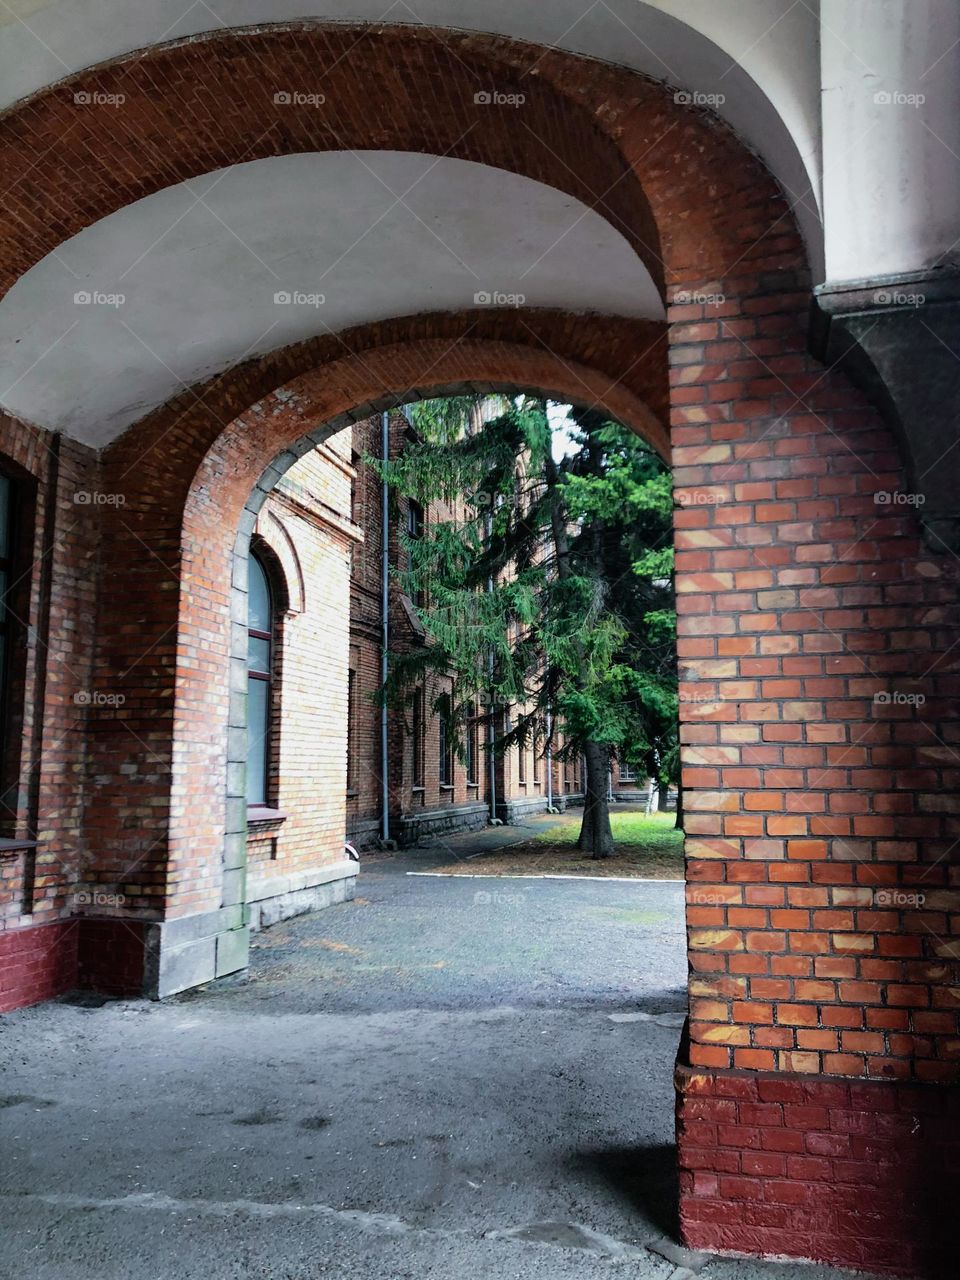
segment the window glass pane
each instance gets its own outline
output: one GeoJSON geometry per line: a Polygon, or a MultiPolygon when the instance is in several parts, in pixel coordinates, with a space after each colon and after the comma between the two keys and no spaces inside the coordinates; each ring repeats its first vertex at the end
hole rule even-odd
{"type": "Polygon", "coordinates": [[[250,679],[248,685],[247,733],[248,737],[247,770],[247,804],[265,804],[267,792],[268,729],[270,686],[267,681],[250,679]]]}
{"type": "Polygon", "coordinates": [[[248,589],[249,593],[248,604],[248,625],[250,629],[268,632],[272,631],[272,605],[268,580],[262,565],[256,557],[251,555],[248,560],[248,589]]]}
{"type": "Polygon", "coordinates": [[[10,483],[7,477],[0,475],[0,558],[7,558],[9,554],[8,538],[10,518],[10,483]]]}
{"type": "Polygon", "coordinates": [[[248,670],[270,674],[270,641],[250,635],[248,639],[248,670]]]}

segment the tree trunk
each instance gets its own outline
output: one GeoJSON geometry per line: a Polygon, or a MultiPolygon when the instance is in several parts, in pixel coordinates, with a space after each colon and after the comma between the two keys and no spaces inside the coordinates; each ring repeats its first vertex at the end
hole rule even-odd
{"type": "Polygon", "coordinates": [[[677,786],[677,796],[676,813],[675,828],[679,829],[683,829],[683,820],[684,816],[683,805],[683,790],[682,783],[678,781],[677,786]]]}
{"type": "Polygon", "coordinates": [[[614,852],[614,842],[611,829],[607,788],[610,759],[609,748],[602,744],[587,742],[584,747],[586,766],[586,792],[584,804],[584,814],[578,844],[580,850],[591,854],[594,859],[610,857],[614,852]]]}

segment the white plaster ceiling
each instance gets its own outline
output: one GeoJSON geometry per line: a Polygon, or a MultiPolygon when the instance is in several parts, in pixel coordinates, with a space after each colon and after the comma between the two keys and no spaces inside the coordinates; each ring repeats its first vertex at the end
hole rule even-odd
{"type": "Polygon", "coordinates": [[[394,316],[488,305],[477,294],[519,295],[524,305],[662,319],[663,307],[654,283],[627,241],[606,220],[570,196],[530,179],[467,161],[395,152],[298,154],[250,162],[164,190],[118,211],[67,241],[26,273],[0,303],[0,405],[17,416],[99,447],[184,388],[248,358],[309,337],[394,316]]]}
{"type": "Polygon", "coordinates": [[[819,25],[819,0],[466,0],[183,0],[4,0],[0,7],[0,108],[80,69],[148,46],[222,28],[310,20],[406,23],[494,32],[622,64],[687,91],[716,99],[714,108],[761,155],[782,184],[806,239],[816,280],[821,278],[823,236],[819,216],[821,181],[819,25]]]}

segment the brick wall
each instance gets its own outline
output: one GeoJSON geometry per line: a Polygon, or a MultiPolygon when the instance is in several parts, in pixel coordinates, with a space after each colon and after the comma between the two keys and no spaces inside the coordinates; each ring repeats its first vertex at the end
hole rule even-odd
{"type": "Polygon", "coordinates": [[[940,1225],[944,1187],[956,1188],[960,1054],[960,870],[958,866],[956,665],[957,564],[927,552],[910,507],[876,501],[875,494],[907,489],[898,452],[874,410],[845,382],[804,354],[805,289],[787,254],[761,242],[743,250],[752,274],[691,282],[675,292],[670,315],[679,641],[690,975],[689,1070],[678,1071],[682,1227],[692,1247],[802,1257],[909,1274],[921,1262],[925,1274],[956,1269],[940,1225]],[[912,1081],[951,1085],[925,1091],[912,1081]]]}
{"type": "MultiPolygon", "coordinates": [[[[490,37],[382,30],[364,32],[349,63],[338,57],[358,33],[323,29],[213,35],[90,72],[82,87],[127,95],[129,111],[78,115],[71,107],[76,79],[31,98],[0,121],[0,150],[14,197],[0,212],[0,275],[8,283],[61,240],[120,205],[196,173],[273,153],[371,145],[458,156],[526,173],[596,203],[589,191],[616,193],[602,208],[670,287],[670,429],[679,505],[676,522],[688,871],[691,1010],[688,1072],[679,1073],[681,1125],[697,1100],[729,1101],[720,1085],[732,1070],[758,1091],[715,1113],[714,1159],[739,1166],[698,1171],[692,1152],[713,1149],[707,1134],[681,1144],[683,1227],[689,1244],[807,1253],[769,1189],[773,1179],[803,1204],[822,1258],[848,1262],[854,1239],[861,1256],[906,1271],[913,1239],[937,1242],[935,1198],[887,1216],[883,1238],[856,1227],[836,1206],[901,1205],[905,1167],[913,1188],[952,1151],[956,1133],[958,955],[956,563],[927,554],[908,506],[874,504],[875,492],[904,489],[901,460],[873,410],[840,378],[806,356],[805,315],[810,295],[803,250],[784,198],[732,135],[652,81],[555,51],[537,51],[536,115],[521,134],[489,112],[465,133],[462,112],[478,78],[507,87],[529,67],[529,48],[490,37]],[[829,1110],[911,1121],[894,1159],[853,1158],[876,1173],[849,1169],[829,1110]],[[290,109],[269,129],[275,84],[322,64],[342,68],[327,88],[335,115],[290,109]],[[780,1175],[741,1164],[768,1105],[780,1106],[795,1149],[780,1175]],[[768,1075],[826,1111],[794,1112],[759,1090],[768,1075]],[[911,1145],[918,1096],[941,1121],[922,1146],[911,1145]],[[201,127],[185,133],[176,113],[186,93],[201,127]],[[753,1229],[717,1237],[735,1211],[753,1229]]],[[[666,404],[658,326],[556,314],[473,314],[399,319],[312,341],[234,369],[151,416],[103,456],[99,488],[125,500],[68,530],[66,491],[56,493],[61,530],[47,696],[34,701],[45,745],[39,776],[45,848],[55,859],[39,887],[42,911],[59,916],[79,843],[97,883],[123,886],[127,916],[175,918],[222,907],[231,578],[235,537],[250,493],[279,451],[342,414],[374,411],[393,395],[474,385],[538,387],[560,398],[595,400],[669,451],[657,414],[666,404]],[[86,677],[92,648],[90,688],[123,692],[122,714],[97,712],[77,734],[62,654],[86,677]],[[97,544],[103,573],[96,601],[89,594],[97,544]]],[[[36,448],[5,423],[12,448],[36,448]]]]}
{"type": "Polygon", "coordinates": [[[960,1189],[960,1089],[860,1081],[729,1070],[708,1073],[680,1065],[677,1072],[682,1227],[688,1239],[711,1251],[795,1257],[875,1272],[928,1276],[957,1274],[952,1222],[960,1189]]]}
{"type": "Polygon", "coordinates": [[[771,278],[770,287],[736,303],[737,317],[729,320],[684,306],[671,332],[673,374],[698,396],[674,409],[679,641],[692,983],[691,1064],[891,1078],[956,1079],[960,1071],[957,981],[960,885],[950,850],[960,832],[956,809],[956,665],[948,655],[956,606],[956,564],[925,551],[914,516],[874,501],[876,492],[906,488],[894,444],[862,398],[803,354],[798,309],[802,300],[771,278]]]}
{"type": "Polygon", "coordinates": [[[275,642],[271,750],[267,803],[284,815],[280,820],[257,822],[248,835],[249,893],[259,897],[275,878],[313,871],[343,861],[346,819],[347,675],[349,656],[349,615],[343,604],[348,597],[351,556],[360,533],[351,526],[351,431],[349,427],[307,454],[287,471],[261,510],[252,548],[260,550],[273,582],[279,612],[275,642]]]}
{"type": "MultiPolygon", "coordinates": [[[[382,826],[380,710],[370,698],[380,684],[381,624],[382,497],[380,478],[362,459],[382,454],[382,424],[379,414],[353,426],[353,455],[357,473],[354,495],[355,518],[366,536],[352,557],[350,667],[354,674],[355,704],[353,747],[356,764],[347,803],[347,828],[349,839],[361,849],[375,843],[382,826]]],[[[484,750],[489,729],[480,707],[477,734],[478,755],[473,779],[468,778],[465,764],[454,753],[450,785],[440,783],[440,723],[432,709],[435,699],[448,690],[449,681],[432,680],[425,692],[424,770],[423,785],[414,785],[414,749],[411,713],[391,709],[388,718],[391,836],[407,843],[429,833],[485,824],[490,800],[488,756],[484,750]]],[[[498,807],[511,800],[546,804],[545,764],[541,759],[534,770],[532,748],[528,748],[531,763],[526,786],[518,782],[513,748],[505,765],[498,765],[498,807]]],[[[390,585],[390,648],[393,653],[408,652],[421,642],[407,606],[402,602],[400,584],[394,579],[390,585]]],[[[389,557],[393,569],[406,569],[408,560],[401,535],[406,526],[408,502],[395,499],[390,524],[389,557]]],[[[410,437],[407,417],[397,410],[390,415],[390,457],[398,457],[410,437]]],[[[450,518],[453,512],[436,502],[425,510],[426,524],[450,518]]],[[[560,794],[561,778],[555,765],[555,796],[560,794]]]]}

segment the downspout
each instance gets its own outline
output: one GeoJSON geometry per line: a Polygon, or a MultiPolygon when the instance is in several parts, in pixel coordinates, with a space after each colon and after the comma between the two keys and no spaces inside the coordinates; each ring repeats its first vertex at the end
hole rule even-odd
{"type": "MultiPolygon", "coordinates": [[[[381,657],[381,687],[385,686],[388,675],[389,635],[389,486],[385,477],[382,483],[381,523],[382,527],[381,596],[382,628],[381,657]]],[[[390,841],[388,707],[384,701],[380,714],[381,756],[381,835],[385,846],[390,841]]],[[[386,463],[390,461],[389,412],[383,411],[381,423],[382,438],[381,443],[382,460],[386,463]]]]}
{"type": "MultiPolygon", "coordinates": [[[[489,763],[490,823],[496,823],[497,817],[496,762],[494,749],[496,734],[494,692],[494,679],[495,657],[491,648],[488,658],[488,668],[490,684],[490,711],[488,740],[489,752],[489,763]]],[[[486,537],[488,546],[492,536],[492,515],[487,515],[486,522],[486,537]]],[[[489,575],[487,585],[488,594],[493,594],[493,576],[489,575]]]]}
{"type": "Polygon", "coordinates": [[[552,754],[552,717],[548,710],[546,717],[547,738],[546,749],[547,791],[547,806],[548,812],[554,807],[553,802],[552,754]]]}

